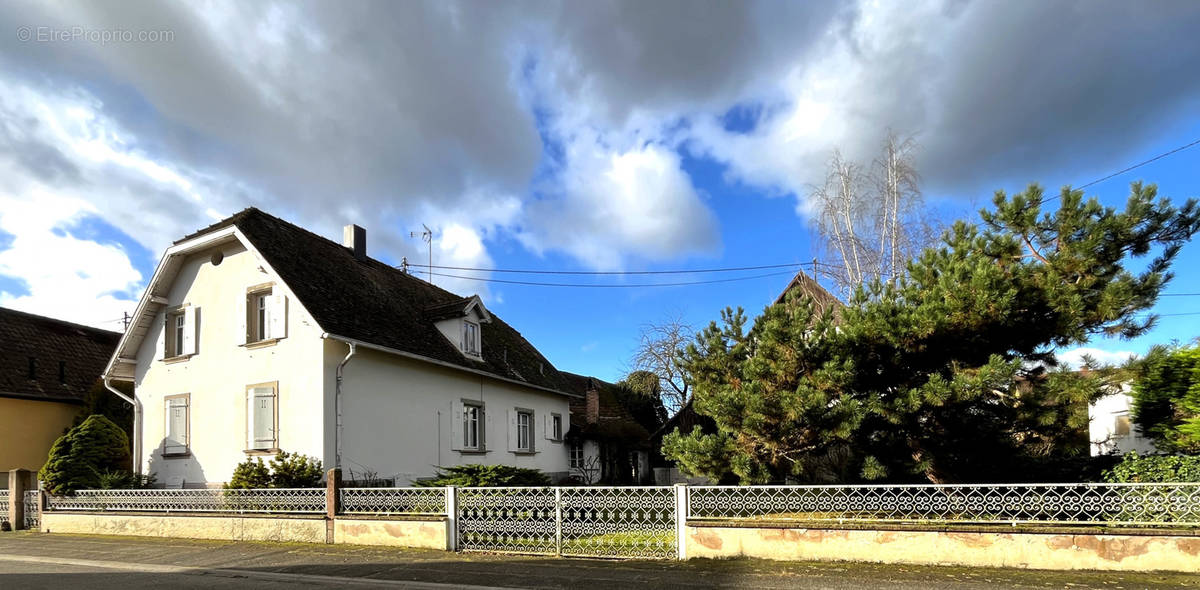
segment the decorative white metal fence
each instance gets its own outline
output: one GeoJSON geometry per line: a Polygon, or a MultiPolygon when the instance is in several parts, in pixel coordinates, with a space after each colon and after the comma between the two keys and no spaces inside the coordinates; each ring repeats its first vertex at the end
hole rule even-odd
{"type": "Polygon", "coordinates": [[[457,523],[458,547],[462,550],[590,557],[669,558],[677,554],[676,533],[678,520],[676,494],[672,487],[585,487],[537,488],[503,487],[499,488],[462,488],[457,491],[457,523]]]}
{"type": "Polygon", "coordinates": [[[325,488],[296,488],[292,489],[165,489],[143,490],[80,490],[69,496],[48,496],[47,511],[122,511],[145,512],[210,512],[233,513],[324,513],[326,509],[325,488]]]}
{"type": "Polygon", "coordinates": [[[340,511],[349,514],[392,515],[416,514],[423,515],[446,515],[448,510],[446,488],[432,487],[425,488],[415,487],[413,488],[343,488],[338,490],[340,511]]]}
{"type": "Polygon", "coordinates": [[[694,486],[689,489],[689,516],[693,518],[885,522],[1092,524],[1097,525],[1200,525],[1200,483],[1181,484],[1004,484],[813,486],[694,486]]]}
{"type": "Polygon", "coordinates": [[[456,519],[459,550],[467,551],[508,552],[553,555],[558,553],[558,521],[555,489],[546,487],[498,487],[494,488],[462,488],[457,491],[457,512],[456,519]]]}
{"type": "Polygon", "coordinates": [[[39,528],[40,520],[40,499],[38,490],[25,490],[23,500],[24,528],[28,530],[35,530],[39,528]]]}
{"type": "Polygon", "coordinates": [[[9,493],[8,489],[0,489],[0,523],[7,523],[11,524],[9,512],[9,493]]]}

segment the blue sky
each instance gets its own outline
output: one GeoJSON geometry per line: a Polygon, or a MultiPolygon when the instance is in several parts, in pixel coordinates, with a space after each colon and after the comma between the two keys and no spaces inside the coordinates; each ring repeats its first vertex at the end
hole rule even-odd
{"type": "MultiPolygon", "coordinates": [[[[367,227],[370,254],[390,262],[426,260],[425,245],[409,233],[427,223],[434,231],[434,264],[465,267],[605,271],[688,269],[807,262],[814,257],[808,194],[834,149],[868,162],[888,129],[918,138],[917,165],[929,211],[945,221],[974,216],[996,189],[1016,191],[1035,181],[1054,193],[1063,183],[1080,185],[1200,138],[1200,80],[1190,68],[1200,61],[1200,10],[1188,3],[924,1],[908,3],[635,2],[547,3],[214,3],[206,6],[138,1],[97,9],[89,3],[9,2],[0,11],[0,51],[0,305],[110,328],[134,306],[160,254],[172,240],[251,204],[337,240],[346,222],[367,227]],[[89,31],[121,30],[154,38],[102,43],[81,39],[39,40],[39,32],[77,28],[89,31]]],[[[699,329],[728,305],[758,312],[791,278],[782,274],[745,281],[677,287],[604,289],[550,288],[439,278],[435,282],[462,294],[475,292],[562,368],[615,380],[623,374],[641,326],[675,315],[699,329]]],[[[1087,189],[1109,205],[1121,205],[1131,180],[1144,179],[1177,201],[1200,195],[1199,145],[1087,189]]],[[[1087,345],[1114,358],[1162,342],[1193,339],[1197,316],[1166,315],[1152,333],[1133,341],[1097,340],[1087,345]]],[[[1168,293],[1200,293],[1197,246],[1187,245],[1168,293]]],[[[1155,310],[1165,315],[1199,312],[1200,297],[1164,297],[1155,310]]],[[[714,274],[610,278],[632,284],[713,278],[714,274]]],[[[580,277],[481,274],[493,278],[572,282],[580,277]]]]}

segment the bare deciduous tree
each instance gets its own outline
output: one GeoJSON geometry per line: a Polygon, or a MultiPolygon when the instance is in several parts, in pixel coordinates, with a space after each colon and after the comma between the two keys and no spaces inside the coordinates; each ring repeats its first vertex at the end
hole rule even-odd
{"type": "Polygon", "coordinates": [[[819,249],[824,257],[836,259],[837,263],[818,267],[818,271],[832,279],[844,294],[863,284],[875,279],[891,281],[900,276],[909,260],[932,241],[935,233],[923,212],[923,198],[914,161],[917,144],[912,137],[902,139],[889,129],[880,156],[867,168],[845,159],[839,151],[833,152],[824,183],[811,189],[810,196],[818,209],[814,222],[820,238],[819,249]]]}
{"type": "Polygon", "coordinates": [[[660,322],[643,324],[639,336],[639,341],[632,358],[632,371],[647,371],[657,376],[660,383],[659,394],[666,409],[672,414],[680,410],[691,398],[690,381],[686,371],[680,366],[680,356],[686,345],[692,341],[696,332],[693,327],[684,322],[680,315],[673,315],[660,322]]]}

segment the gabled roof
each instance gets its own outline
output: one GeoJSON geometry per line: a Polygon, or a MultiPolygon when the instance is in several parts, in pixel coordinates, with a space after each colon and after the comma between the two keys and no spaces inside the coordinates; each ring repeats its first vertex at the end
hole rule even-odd
{"type": "Polygon", "coordinates": [[[491,321],[481,325],[482,360],[467,358],[438,330],[429,314],[430,309],[459,309],[464,313],[477,304],[482,314],[486,314],[477,297],[461,297],[372,258],[357,259],[348,247],[254,208],[249,208],[175,242],[177,247],[195,239],[235,227],[286,285],[325,333],[420,357],[426,360],[560,392],[568,392],[562,377],[550,362],[517,331],[496,316],[490,316],[491,321]]]}
{"type": "Polygon", "coordinates": [[[4,308],[0,308],[0,396],[52,401],[80,402],[101,375],[122,334],[4,308]],[[36,361],[36,378],[29,379],[29,358],[36,361]],[[59,372],[60,362],[65,362],[61,381],[59,372]]]}
{"type": "Polygon", "coordinates": [[[570,401],[570,436],[606,440],[619,439],[629,444],[636,445],[643,444],[648,440],[650,433],[621,402],[616,393],[616,385],[596,378],[563,371],[562,374],[570,391],[581,396],[570,401]],[[589,391],[596,391],[598,399],[598,421],[590,424],[587,419],[587,403],[586,396],[589,391]]]}
{"type": "Polygon", "coordinates": [[[481,316],[483,323],[491,322],[490,314],[483,305],[477,294],[469,297],[462,297],[455,301],[432,305],[425,308],[426,318],[433,321],[464,317],[474,310],[481,316]]]}
{"type": "Polygon", "coordinates": [[[812,278],[800,270],[775,300],[775,304],[783,303],[789,294],[794,293],[811,297],[815,307],[814,312],[818,315],[822,314],[827,310],[832,309],[836,319],[840,315],[840,311],[844,304],[812,278]]]}

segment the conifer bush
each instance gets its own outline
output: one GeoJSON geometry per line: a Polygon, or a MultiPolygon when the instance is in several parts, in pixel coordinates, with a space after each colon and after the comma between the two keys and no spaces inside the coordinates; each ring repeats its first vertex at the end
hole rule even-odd
{"type": "Polygon", "coordinates": [[[105,472],[126,470],[131,458],[128,436],[122,429],[103,415],[96,414],[91,416],[56,440],[51,449],[46,463],[38,473],[46,490],[55,495],[70,494],[77,490],[99,487],[101,476],[105,472]]]}
{"type": "Polygon", "coordinates": [[[424,487],[448,486],[471,487],[534,486],[543,486],[550,485],[550,478],[539,470],[503,465],[466,464],[452,467],[438,467],[436,477],[430,480],[420,481],[414,485],[424,487]]]}

